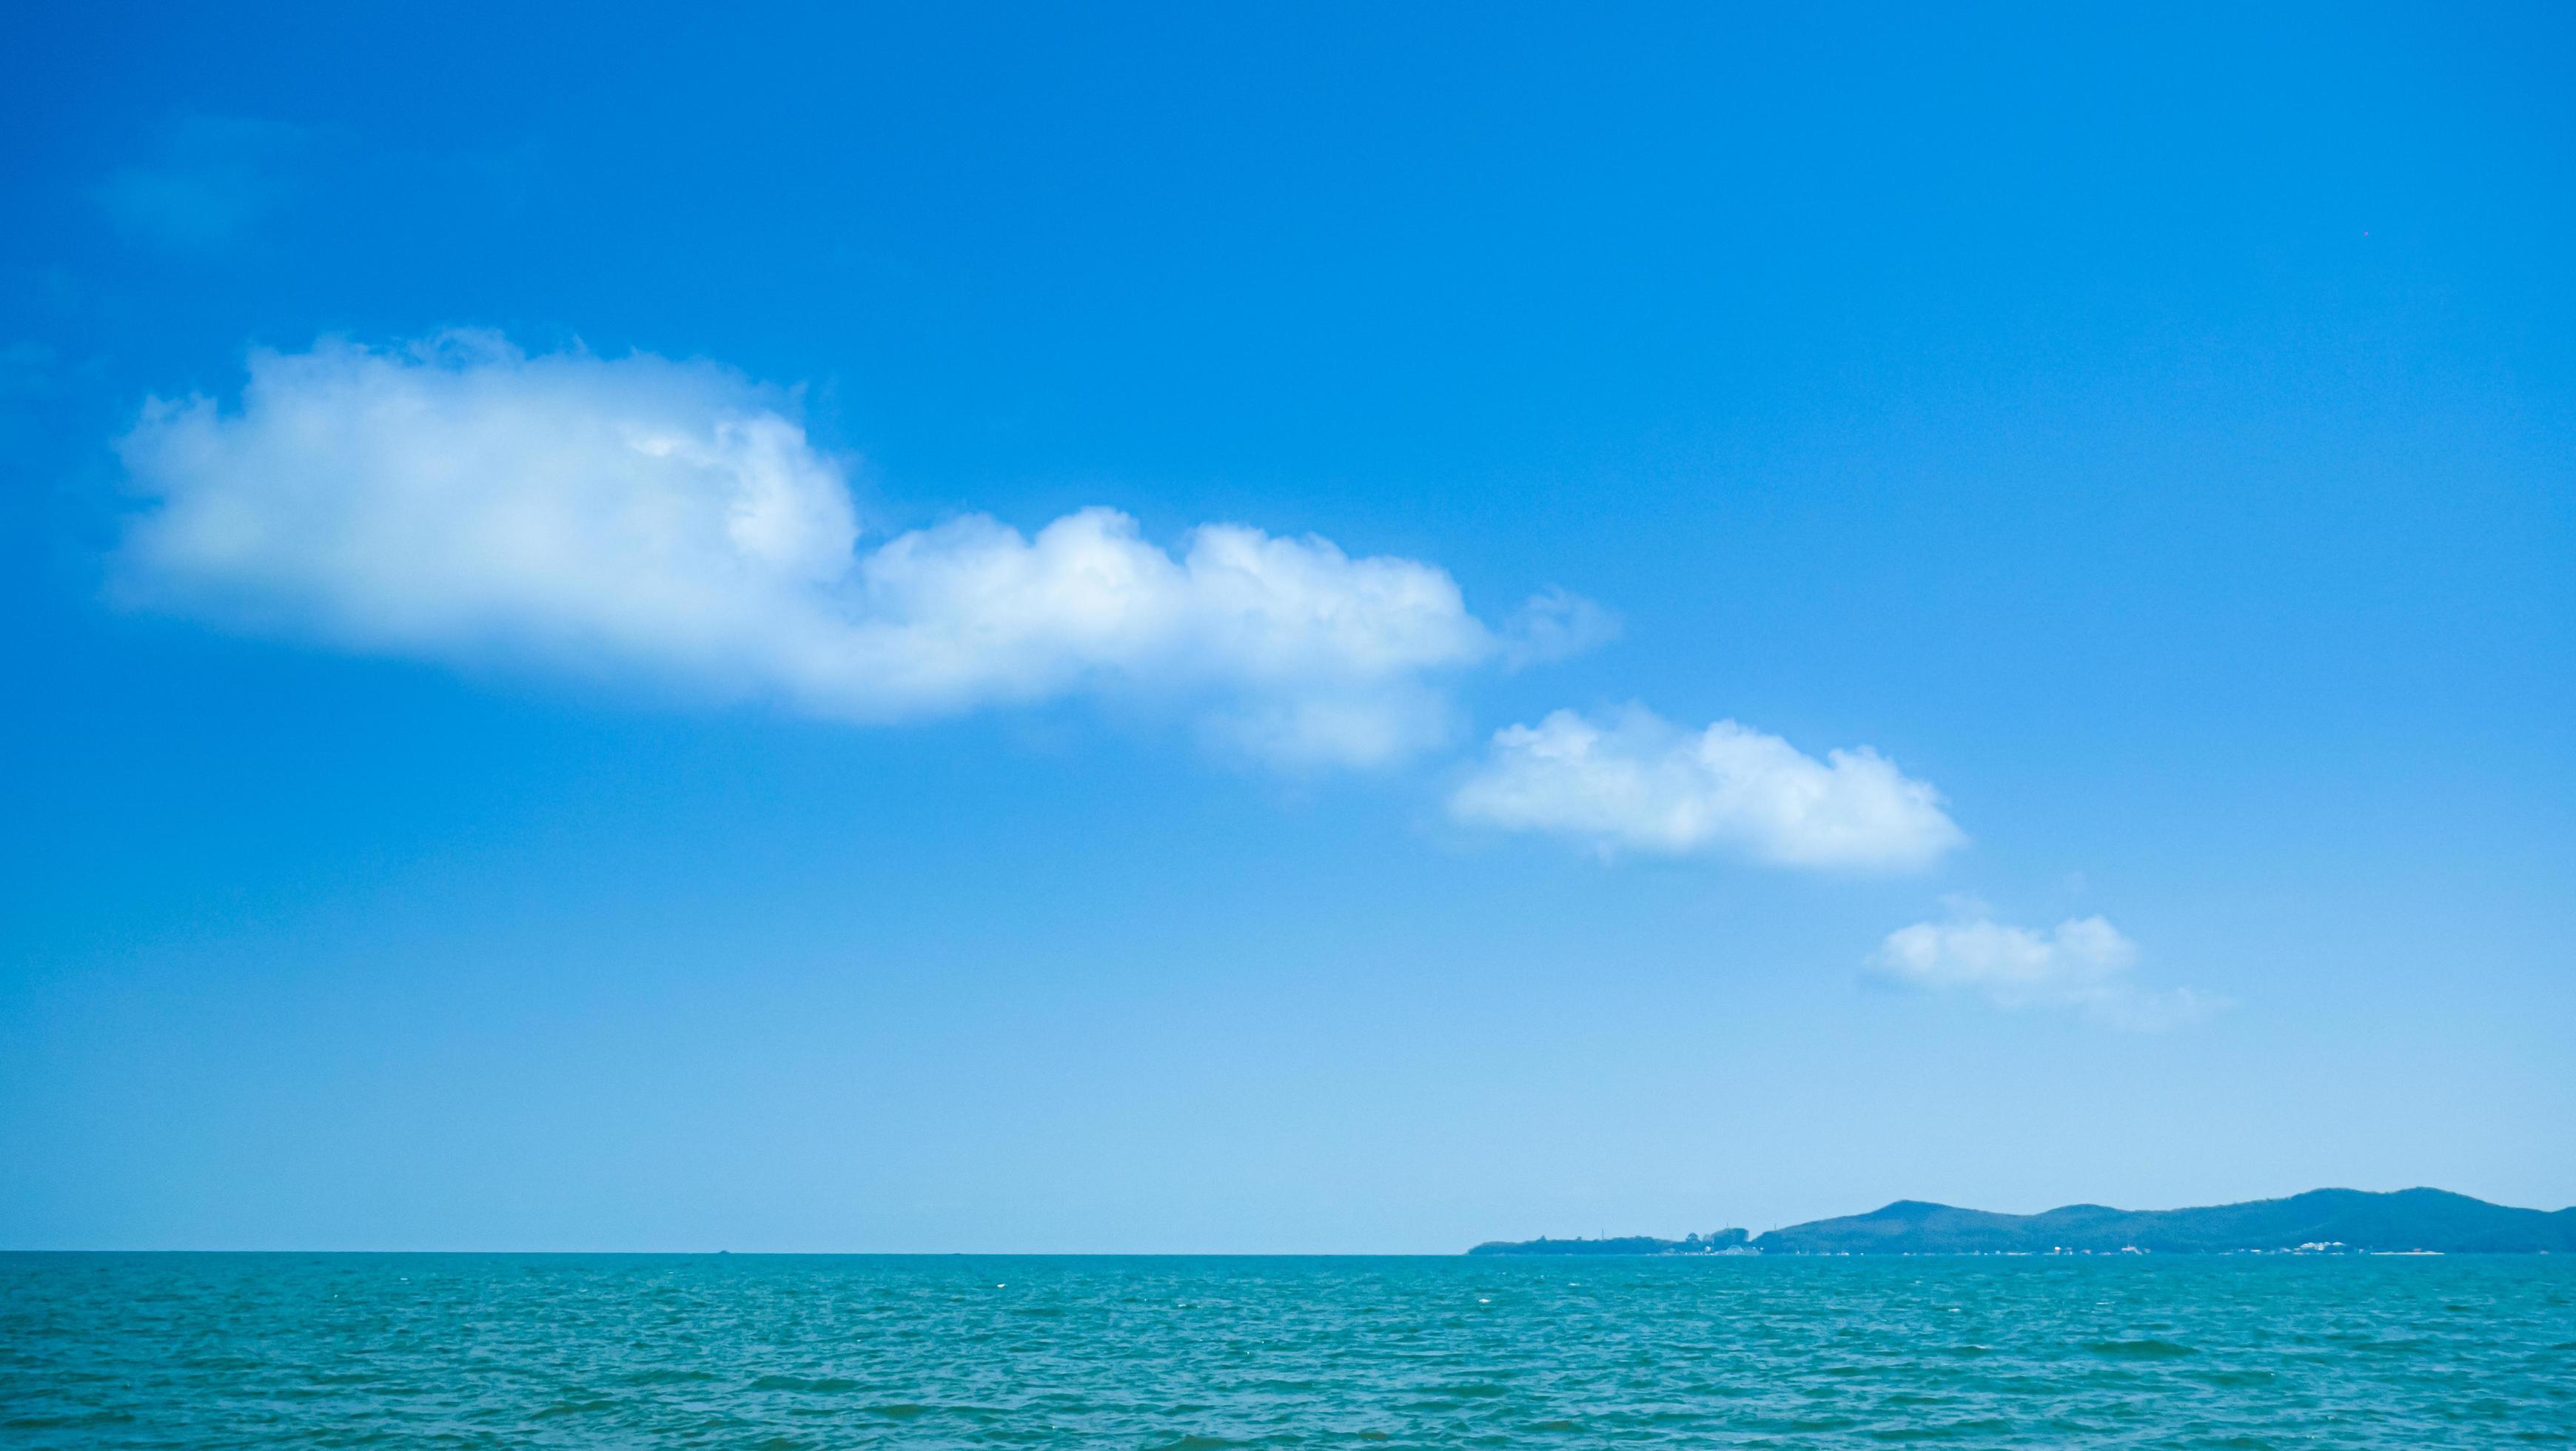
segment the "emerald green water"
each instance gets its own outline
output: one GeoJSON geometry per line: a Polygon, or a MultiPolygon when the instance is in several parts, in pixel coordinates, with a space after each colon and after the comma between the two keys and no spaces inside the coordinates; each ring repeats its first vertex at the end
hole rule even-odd
{"type": "Polygon", "coordinates": [[[0,1443],[13,1447],[1261,1446],[1857,1446],[1921,1440],[1960,1446],[2281,1447],[2507,1446],[2576,1441],[2576,1259],[2525,1258],[2272,1260],[1656,1260],[228,1255],[0,1255],[0,1443]]]}

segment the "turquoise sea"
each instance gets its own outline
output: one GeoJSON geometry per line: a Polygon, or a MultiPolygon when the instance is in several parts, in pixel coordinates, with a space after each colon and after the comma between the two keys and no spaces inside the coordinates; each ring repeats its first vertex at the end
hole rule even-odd
{"type": "Polygon", "coordinates": [[[2576,1441],[2576,1259],[1622,1259],[247,1255],[0,1255],[0,1443],[12,1447],[597,1447],[1847,1446],[2388,1447],[2501,1446],[2576,1441]]]}

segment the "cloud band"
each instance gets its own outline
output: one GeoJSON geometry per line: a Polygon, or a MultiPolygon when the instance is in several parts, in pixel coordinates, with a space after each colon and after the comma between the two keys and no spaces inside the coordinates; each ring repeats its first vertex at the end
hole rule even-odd
{"type": "Polygon", "coordinates": [[[151,404],[117,446],[146,506],[123,543],[121,584],[132,599],[358,649],[452,662],[499,657],[591,672],[636,673],[716,694],[766,696],[851,722],[896,721],[1084,692],[1140,693],[1193,699],[1205,720],[1259,755],[1282,761],[1371,765],[1424,748],[1447,735],[1451,713],[1440,680],[1461,667],[1539,657],[1600,626],[1596,609],[1554,594],[1534,603],[1526,631],[1495,632],[1468,612],[1453,578],[1434,565],[1396,557],[1353,558],[1320,537],[1277,537],[1240,524],[1205,524],[1166,551],[1118,511],[1087,508],[1027,534],[975,515],[860,548],[862,528],[842,464],[811,446],[787,396],[712,365],[572,352],[530,357],[495,334],[459,332],[388,350],[327,341],[304,353],[257,352],[237,411],[203,398],[151,404]]]}

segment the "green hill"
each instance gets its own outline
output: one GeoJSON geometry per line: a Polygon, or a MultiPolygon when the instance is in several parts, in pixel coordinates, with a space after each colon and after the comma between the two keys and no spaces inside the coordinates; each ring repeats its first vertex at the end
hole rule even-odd
{"type": "Polygon", "coordinates": [[[2354,1252],[2435,1251],[2447,1253],[2576,1252],[2576,1210],[2549,1212],[2501,1206],[2445,1191],[2420,1188],[2386,1193],[2325,1189],[2276,1200],[2163,1211],[2127,1211],[2092,1205],[2069,1206],[2026,1217],[1903,1200],[1867,1214],[1817,1221],[1772,1231],[1755,1241],[1763,1253],[2046,1253],[2052,1250],[2104,1252],[2213,1253],[2290,1250],[2319,1244],[2354,1252]]]}
{"type": "MultiPolygon", "coordinates": [[[[2576,1253],[2576,1208],[2551,1212],[2502,1206],[2446,1191],[2418,1188],[2384,1193],[2327,1188],[2276,1200],[2160,1211],[2128,1211],[2094,1205],[2068,1206],[2033,1215],[1999,1214],[1918,1201],[1897,1201],[1874,1212],[1778,1228],[1748,1242],[1762,1254],[2015,1254],[2144,1252],[2194,1254],[2268,1252],[2576,1253]]],[[[1748,1248],[1744,1231],[1676,1241],[1642,1237],[1487,1243],[1469,1251],[1479,1255],[1657,1255],[1714,1253],[1748,1248]]]]}

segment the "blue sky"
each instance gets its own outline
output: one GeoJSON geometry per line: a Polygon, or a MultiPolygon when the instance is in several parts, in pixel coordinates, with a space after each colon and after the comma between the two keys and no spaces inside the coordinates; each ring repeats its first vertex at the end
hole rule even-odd
{"type": "Polygon", "coordinates": [[[2557,63],[2576,36],[2551,7],[1756,12],[1222,7],[1078,13],[267,8],[189,16],[103,6],[25,18],[1,85],[0,634],[18,690],[0,734],[0,1245],[73,1247],[1450,1250],[1489,1236],[1762,1227],[1916,1196],[2020,1211],[2085,1200],[2143,1207],[2419,1182],[2552,1209],[2575,1201],[2576,570],[2576,113],[2557,63]]]}

